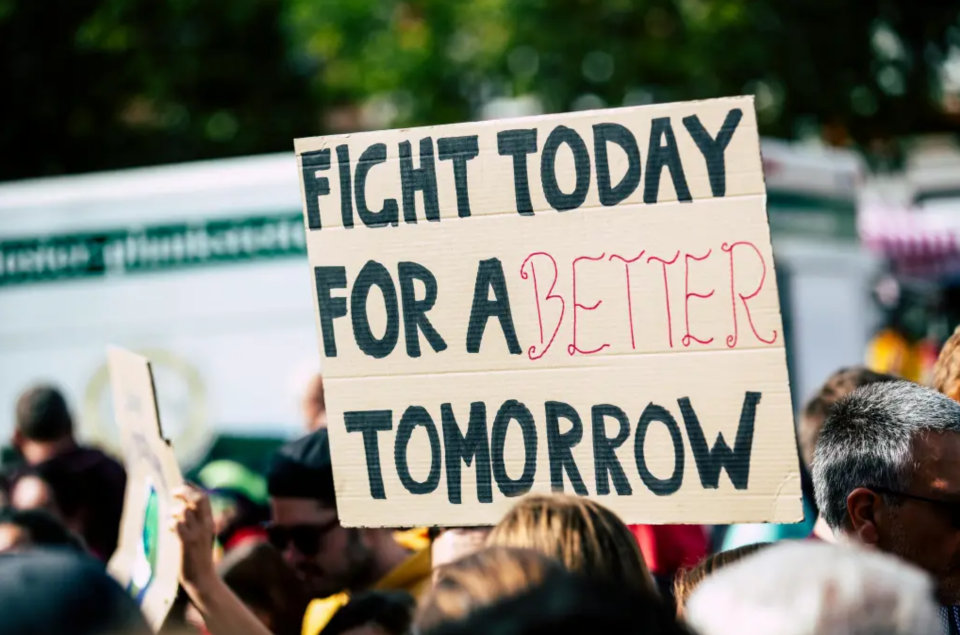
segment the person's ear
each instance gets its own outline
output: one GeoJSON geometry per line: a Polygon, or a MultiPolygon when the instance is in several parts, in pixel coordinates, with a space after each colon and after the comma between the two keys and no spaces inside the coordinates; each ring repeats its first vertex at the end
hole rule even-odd
{"type": "Polygon", "coordinates": [[[22,447],[24,442],[24,438],[20,430],[14,430],[12,438],[12,446],[19,451],[22,447]]]}
{"type": "Polygon", "coordinates": [[[849,494],[846,501],[847,513],[847,520],[851,533],[857,536],[860,542],[866,545],[876,545],[880,539],[880,533],[877,520],[878,513],[882,505],[882,500],[879,494],[865,488],[857,488],[849,494]]]}

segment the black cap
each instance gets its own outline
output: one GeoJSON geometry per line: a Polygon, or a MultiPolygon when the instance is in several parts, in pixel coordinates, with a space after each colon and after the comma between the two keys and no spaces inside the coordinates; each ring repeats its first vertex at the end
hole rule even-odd
{"type": "Polygon", "coordinates": [[[38,633],[69,633],[73,635],[104,635],[122,633],[126,635],[147,635],[151,631],[133,599],[104,571],[102,564],[88,556],[61,550],[37,550],[24,552],[0,554],[0,633],[7,635],[32,635],[38,633]]]}
{"type": "Polygon", "coordinates": [[[318,500],[331,506],[336,505],[332,467],[329,444],[328,433],[325,428],[321,428],[299,439],[283,445],[274,455],[268,473],[268,492],[271,497],[284,498],[298,498],[318,500]]]}

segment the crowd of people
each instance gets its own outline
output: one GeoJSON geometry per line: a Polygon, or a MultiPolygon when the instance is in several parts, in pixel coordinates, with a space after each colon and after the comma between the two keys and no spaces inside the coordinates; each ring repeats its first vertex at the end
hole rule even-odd
{"type": "MultiPolygon", "coordinates": [[[[310,432],[278,449],[263,475],[226,461],[206,465],[196,483],[179,490],[169,528],[181,541],[180,594],[161,631],[177,635],[440,635],[572,633],[831,635],[960,635],[960,328],[942,350],[931,388],[858,367],[840,369],[802,408],[796,429],[807,519],[795,525],[693,526],[629,526],[597,500],[559,494],[522,496],[494,528],[346,528],[339,524],[321,378],[312,382],[303,411],[310,432]]],[[[0,634],[68,633],[99,635],[151,632],[132,598],[107,574],[103,565],[117,547],[126,478],[122,465],[108,455],[77,443],[67,402],[54,387],[40,385],[25,392],[18,402],[13,443],[23,463],[4,477],[0,497],[0,634]]]]}

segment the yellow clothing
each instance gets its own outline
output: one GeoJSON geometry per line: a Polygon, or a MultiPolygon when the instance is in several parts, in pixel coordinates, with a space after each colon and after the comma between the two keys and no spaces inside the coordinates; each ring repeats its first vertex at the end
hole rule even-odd
{"type": "Polygon", "coordinates": [[[302,635],[318,635],[326,626],[339,609],[349,601],[349,595],[346,593],[341,593],[322,599],[316,599],[310,602],[305,613],[302,626],[302,635]]]}
{"type": "Polygon", "coordinates": [[[877,334],[868,344],[867,353],[867,366],[873,371],[892,374],[914,382],[921,380],[921,363],[916,347],[912,346],[902,335],[891,329],[885,329],[877,334]]]}
{"type": "Polygon", "coordinates": [[[404,547],[412,551],[421,551],[430,547],[431,542],[427,528],[417,528],[404,531],[398,531],[394,533],[395,540],[404,547]]]}
{"type": "Polygon", "coordinates": [[[418,599],[430,586],[432,570],[431,553],[430,549],[426,548],[413,554],[403,562],[388,573],[373,586],[373,590],[399,590],[406,591],[418,599]]]}
{"type": "MultiPolygon", "coordinates": [[[[427,547],[416,552],[387,574],[371,588],[375,590],[398,590],[407,591],[416,598],[426,591],[430,583],[432,567],[430,549],[427,547]]],[[[349,594],[344,592],[322,599],[314,600],[309,604],[303,620],[302,635],[318,635],[329,622],[337,611],[349,601],[349,594]]]]}

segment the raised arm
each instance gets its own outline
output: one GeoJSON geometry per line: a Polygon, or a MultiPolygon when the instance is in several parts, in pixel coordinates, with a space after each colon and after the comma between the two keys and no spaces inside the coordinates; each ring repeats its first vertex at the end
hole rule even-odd
{"type": "Polygon", "coordinates": [[[195,606],[202,616],[210,635],[273,635],[263,624],[229,588],[217,574],[213,558],[213,546],[215,537],[214,522],[209,500],[205,494],[196,488],[186,486],[174,495],[178,503],[174,508],[172,528],[179,536],[183,547],[180,577],[181,583],[195,606]]]}

